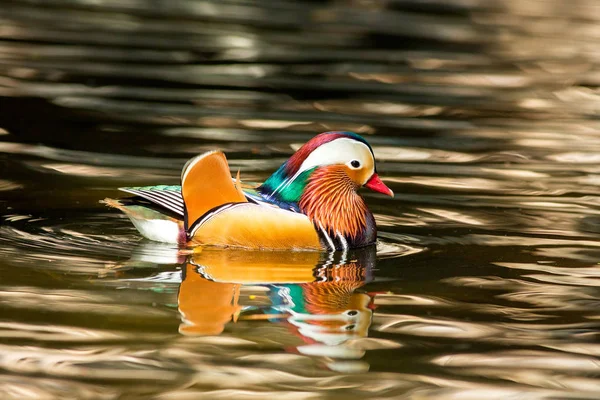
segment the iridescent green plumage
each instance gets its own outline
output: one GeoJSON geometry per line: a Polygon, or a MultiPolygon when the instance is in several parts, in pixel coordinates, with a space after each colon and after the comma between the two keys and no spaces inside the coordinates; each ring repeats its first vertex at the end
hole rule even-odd
{"type": "Polygon", "coordinates": [[[279,203],[294,204],[298,204],[306,186],[309,178],[316,168],[313,168],[303,172],[294,178],[287,175],[285,171],[285,164],[272,175],[267,180],[259,189],[259,192],[265,196],[274,200],[279,203]]]}

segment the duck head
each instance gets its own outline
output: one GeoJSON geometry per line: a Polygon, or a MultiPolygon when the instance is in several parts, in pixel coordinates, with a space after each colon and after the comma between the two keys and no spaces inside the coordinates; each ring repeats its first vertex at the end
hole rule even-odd
{"type": "Polygon", "coordinates": [[[375,222],[364,201],[356,191],[363,186],[372,190],[393,197],[393,192],[381,180],[377,174],[372,147],[360,136],[351,132],[327,132],[318,135],[305,144],[270,177],[265,182],[259,189],[262,196],[280,206],[287,207],[307,215],[327,241],[333,241],[336,248],[354,247],[374,243],[376,234],[375,222]]]}

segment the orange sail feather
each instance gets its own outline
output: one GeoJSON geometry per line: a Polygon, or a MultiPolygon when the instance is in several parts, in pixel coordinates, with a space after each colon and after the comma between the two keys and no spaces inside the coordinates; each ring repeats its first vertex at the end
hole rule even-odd
{"type": "Polygon", "coordinates": [[[181,180],[182,182],[182,194],[184,201],[187,215],[186,224],[186,229],[206,213],[214,208],[227,203],[232,203],[247,202],[246,198],[241,190],[233,183],[227,161],[225,155],[219,151],[214,151],[203,154],[192,159],[183,167],[181,180]]]}

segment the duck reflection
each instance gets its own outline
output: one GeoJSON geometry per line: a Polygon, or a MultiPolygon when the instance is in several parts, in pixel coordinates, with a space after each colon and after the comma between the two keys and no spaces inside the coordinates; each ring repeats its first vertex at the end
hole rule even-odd
{"type": "MultiPolygon", "coordinates": [[[[367,336],[372,317],[373,296],[358,289],[371,280],[375,259],[375,248],[373,246],[344,254],[322,254],[311,252],[233,252],[213,250],[202,251],[189,257],[185,266],[178,297],[178,305],[182,320],[178,331],[186,335],[219,335],[228,323],[240,320],[266,320],[287,327],[289,331],[302,339],[299,346],[294,348],[298,353],[344,358],[359,358],[363,354],[340,346],[348,340],[367,336]],[[262,288],[267,297],[260,304],[240,304],[240,293],[246,289],[262,288]]],[[[254,296],[241,296],[246,301],[254,296]]]]}
{"type": "Polygon", "coordinates": [[[236,321],[242,307],[238,305],[240,284],[216,282],[207,279],[197,272],[193,264],[189,263],[186,266],[184,279],[181,284],[178,299],[179,309],[182,320],[179,329],[180,333],[188,335],[218,335],[224,330],[224,326],[232,320],[236,321]]]}

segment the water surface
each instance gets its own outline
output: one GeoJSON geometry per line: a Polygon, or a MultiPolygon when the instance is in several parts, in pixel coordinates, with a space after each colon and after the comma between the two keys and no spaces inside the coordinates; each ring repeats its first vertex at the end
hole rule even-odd
{"type": "Polygon", "coordinates": [[[111,399],[266,398],[573,399],[597,399],[600,395],[599,327],[600,185],[600,59],[600,10],[595,1],[369,1],[343,2],[139,1],[4,0],[0,12],[0,392],[2,399],[111,399]],[[127,218],[97,201],[118,195],[117,187],[177,183],[185,160],[208,149],[222,149],[246,181],[262,181],[313,134],[329,130],[352,130],[365,136],[374,147],[380,176],[397,193],[393,199],[363,192],[380,226],[378,246],[346,254],[268,253],[208,250],[191,252],[142,240],[127,218]]]}

